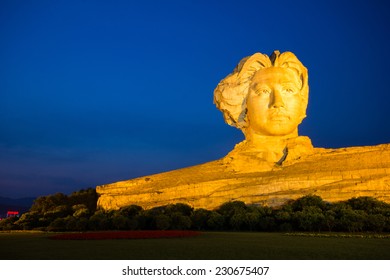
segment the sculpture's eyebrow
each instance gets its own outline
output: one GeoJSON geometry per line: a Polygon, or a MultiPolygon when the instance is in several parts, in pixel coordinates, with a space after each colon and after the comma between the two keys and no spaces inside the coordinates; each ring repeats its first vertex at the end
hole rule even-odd
{"type": "Polygon", "coordinates": [[[296,86],[300,84],[301,83],[297,82],[287,81],[289,82],[284,82],[280,83],[281,85],[286,86],[287,85],[288,86],[293,85],[291,86],[296,86]]]}
{"type": "Polygon", "coordinates": [[[293,82],[295,81],[288,81],[280,83],[282,86],[291,86],[295,87],[300,88],[302,87],[302,83],[298,82],[300,81],[293,82]]]}
{"type": "Polygon", "coordinates": [[[252,90],[256,91],[264,89],[268,89],[270,88],[269,85],[260,83],[255,83],[257,84],[253,84],[251,87],[252,90]]]}

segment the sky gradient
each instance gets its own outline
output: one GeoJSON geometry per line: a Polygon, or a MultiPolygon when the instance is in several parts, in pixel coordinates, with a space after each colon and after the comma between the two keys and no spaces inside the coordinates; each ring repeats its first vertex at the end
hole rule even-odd
{"type": "Polygon", "coordinates": [[[220,80],[230,73],[241,59],[256,52],[271,54],[273,50],[292,51],[308,69],[310,90],[307,117],[299,127],[299,134],[310,136],[314,146],[332,148],[390,143],[389,92],[390,39],[389,32],[390,21],[388,4],[384,1],[168,1],[27,1],[2,0],[0,4],[0,195],[14,198],[52,194],[58,192],[69,193],[76,190],[202,163],[223,157],[244,137],[240,131],[225,124],[222,116],[213,103],[213,91],[220,80]]]}

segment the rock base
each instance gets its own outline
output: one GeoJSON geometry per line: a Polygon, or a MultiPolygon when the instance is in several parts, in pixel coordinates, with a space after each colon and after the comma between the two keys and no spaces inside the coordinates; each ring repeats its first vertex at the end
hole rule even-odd
{"type": "Polygon", "coordinates": [[[214,209],[226,202],[238,200],[248,204],[278,206],[289,200],[294,199],[310,194],[319,195],[326,201],[332,202],[346,200],[353,197],[368,196],[390,203],[390,144],[377,145],[379,146],[356,147],[337,149],[327,149],[315,148],[312,154],[285,165],[276,165],[270,170],[258,172],[236,172],[229,167],[224,159],[218,160],[195,166],[158,174],[100,186],[95,189],[99,195],[98,206],[107,210],[116,209],[133,204],[141,206],[145,209],[175,203],[186,203],[195,208],[214,209]]]}

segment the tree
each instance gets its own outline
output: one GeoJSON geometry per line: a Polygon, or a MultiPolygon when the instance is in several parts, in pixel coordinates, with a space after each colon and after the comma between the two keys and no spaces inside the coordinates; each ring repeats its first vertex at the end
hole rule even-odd
{"type": "Polygon", "coordinates": [[[139,222],[139,217],[141,216],[137,215],[135,216],[134,216],[130,218],[128,218],[128,228],[129,230],[133,230],[140,229],[139,222]]]}
{"type": "Polygon", "coordinates": [[[57,207],[61,205],[68,205],[68,197],[65,195],[61,193],[57,193],[53,195],[51,195],[38,197],[34,202],[31,208],[30,207],[30,211],[34,211],[43,214],[47,212],[52,211],[57,207]]]}
{"type": "Polygon", "coordinates": [[[224,226],[224,220],[225,220],[223,216],[217,212],[215,211],[211,212],[211,213],[207,222],[207,226],[212,230],[222,230],[224,226]]]}
{"type": "Polygon", "coordinates": [[[46,230],[51,231],[65,231],[67,226],[67,222],[65,218],[61,217],[59,217],[55,219],[46,227],[46,230]]]}
{"type": "Polygon", "coordinates": [[[385,224],[384,231],[386,232],[390,232],[390,216],[385,216],[385,224]]]}
{"type": "Polygon", "coordinates": [[[193,211],[192,216],[191,214],[192,227],[198,230],[204,230],[208,229],[207,221],[208,221],[211,211],[209,211],[201,208],[193,211]]]}
{"type": "Polygon", "coordinates": [[[39,221],[40,216],[39,212],[35,211],[30,211],[21,215],[21,217],[14,223],[22,229],[25,230],[30,230],[41,226],[40,222],[39,221]]]}
{"type": "Polygon", "coordinates": [[[336,219],[336,213],[332,210],[327,210],[324,214],[324,229],[325,227],[328,231],[332,231],[334,227],[335,227],[337,222],[336,219]]]}
{"type": "Polygon", "coordinates": [[[292,226],[293,220],[293,214],[294,214],[291,207],[283,207],[280,209],[275,211],[274,214],[275,220],[278,225],[278,229],[281,231],[292,231],[293,229],[293,224],[292,226]]]}
{"type": "Polygon", "coordinates": [[[19,217],[15,216],[11,217],[10,217],[0,220],[0,230],[15,230],[20,229],[20,226],[18,226],[17,222],[19,219],[19,217]]]}
{"type": "Polygon", "coordinates": [[[370,231],[379,232],[383,232],[386,227],[387,218],[381,214],[368,214],[366,221],[366,230],[370,231]]]}
{"type": "Polygon", "coordinates": [[[174,212],[170,215],[171,225],[170,229],[182,230],[189,229],[191,226],[191,221],[190,217],[185,215],[180,212],[174,212]]]}
{"type": "Polygon", "coordinates": [[[234,201],[230,202],[227,202],[221,205],[216,211],[225,217],[229,217],[233,216],[235,212],[243,210],[246,210],[247,207],[245,203],[241,201],[234,201]]]}
{"type": "Polygon", "coordinates": [[[372,197],[362,196],[364,197],[353,198],[349,199],[346,203],[348,205],[354,210],[361,210],[367,213],[368,214],[380,214],[384,212],[389,212],[390,210],[390,205],[384,202],[378,200],[372,197]]]}
{"type": "Polygon", "coordinates": [[[88,225],[89,221],[88,218],[84,217],[79,217],[69,216],[65,218],[66,228],[66,230],[71,231],[84,231],[88,230],[88,225]]]}
{"type": "Polygon", "coordinates": [[[125,207],[124,207],[119,210],[121,214],[122,215],[128,217],[133,217],[140,214],[143,210],[143,208],[137,205],[130,205],[125,207]]]}
{"type": "Polygon", "coordinates": [[[364,211],[360,210],[354,210],[350,208],[345,208],[340,210],[340,217],[338,221],[339,227],[343,231],[355,232],[359,232],[362,231],[365,225],[367,217],[367,215],[364,211]]]}
{"type": "Polygon", "coordinates": [[[274,217],[271,215],[266,215],[268,216],[263,216],[260,218],[259,225],[259,230],[264,231],[273,231],[277,230],[277,224],[274,217]]]}
{"type": "Polygon", "coordinates": [[[171,221],[170,217],[164,214],[160,214],[156,216],[155,215],[154,222],[155,220],[155,225],[156,229],[161,230],[165,230],[169,229],[171,225],[171,221]]]}
{"type": "Polygon", "coordinates": [[[233,229],[234,230],[244,230],[248,229],[247,214],[245,210],[246,209],[239,208],[235,210],[235,211],[231,217],[229,217],[229,228],[233,229]]]}
{"type": "Polygon", "coordinates": [[[54,206],[49,210],[43,213],[43,216],[48,219],[55,220],[53,219],[65,217],[72,214],[72,209],[67,205],[57,205],[59,206],[54,206]]]}
{"type": "Polygon", "coordinates": [[[73,217],[78,218],[82,218],[82,217],[86,218],[90,216],[90,212],[88,208],[85,204],[76,204],[78,205],[73,205],[72,208],[73,213],[73,217]]]}
{"type": "Polygon", "coordinates": [[[325,221],[325,217],[321,209],[321,208],[314,206],[306,206],[302,211],[298,211],[294,213],[294,219],[298,225],[298,229],[306,231],[320,231],[323,226],[325,221]]]}
{"type": "Polygon", "coordinates": [[[252,231],[258,230],[260,225],[261,212],[259,208],[260,207],[252,206],[248,207],[245,217],[246,223],[246,224],[249,230],[252,231]]]}
{"type": "Polygon", "coordinates": [[[112,229],[123,230],[125,230],[129,228],[129,218],[122,215],[120,212],[117,212],[111,217],[112,229]]]}
{"type": "Polygon", "coordinates": [[[259,206],[260,219],[258,225],[258,230],[263,231],[273,231],[277,230],[277,223],[275,217],[275,212],[276,210],[270,207],[266,206],[259,206]]]}
{"type": "Polygon", "coordinates": [[[223,216],[224,220],[224,225],[226,229],[231,229],[238,230],[245,227],[246,219],[246,213],[247,207],[245,203],[241,201],[231,201],[233,202],[228,202],[221,205],[217,210],[217,212],[223,216]]]}
{"type": "Polygon", "coordinates": [[[186,204],[181,203],[177,203],[175,204],[171,204],[167,205],[165,209],[165,213],[169,215],[170,213],[174,213],[176,212],[180,213],[185,216],[191,216],[193,209],[192,207],[186,204]]]}
{"type": "Polygon", "coordinates": [[[322,199],[322,198],[316,195],[306,195],[296,200],[291,203],[292,210],[295,212],[298,211],[302,211],[305,207],[309,207],[313,206],[318,208],[322,210],[326,209],[327,205],[322,199]]]}
{"type": "Polygon", "coordinates": [[[68,204],[71,206],[80,204],[84,204],[86,206],[90,213],[94,213],[96,210],[98,198],[98,194],[97,194],[95,189],[93,188],[88,188],[88,189],[77,191],[72,193],[68,198],[68,204]]]}
{"type": "Polygon", "coordinates": [[[111,228],[111,222],[109,213],[99,210],[100,211],[96,211],[89,219],[88,226],[91,230],[107,230],[111,228]]]}

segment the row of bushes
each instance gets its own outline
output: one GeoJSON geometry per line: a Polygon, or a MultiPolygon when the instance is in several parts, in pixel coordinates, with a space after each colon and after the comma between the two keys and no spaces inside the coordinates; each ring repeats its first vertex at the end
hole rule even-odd
{"type": "MultiPolygon", "coordinates": [[[[325,231],[358,232],[366,231],[377,232],[390,232],[390,205],[370,197],[354,198],[344,202],[330,203],[323,201],[321,197],[309,195],[287,203],[277,208],[249,205],[239,201],[225,203],[215,210],[195,209],[185,204],[174,204],[145,210],[136,205],[128,206],[116,211],[95,210],[91,205],[80,200],[63,199],[68,202],[64,204],[53,203],[53,198],[36,201],[30,211],[24,214],[19,218],[15,217],[0,221],[0,229],[6,230],[15,229],[38,229],[52,231],[137,230],[143,229],[176,230],[190,229],[197,230],[272,231],[325,231]]],[[[91,189],[78,194],[90,201],[97,198],[91,189]]]]}

